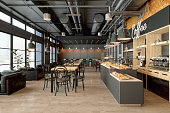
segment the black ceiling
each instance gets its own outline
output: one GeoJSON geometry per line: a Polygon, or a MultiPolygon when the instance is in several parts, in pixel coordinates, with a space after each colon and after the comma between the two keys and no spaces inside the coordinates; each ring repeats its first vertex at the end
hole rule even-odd
{"type": "MultiPolygon", "coordinates": [[[[71,26],[71,28],[73,32],[73,36],[77,36],[77,34],[81,34],[83,36],[91,36],[91,31],[93,23],[94,25],[93,19],[95,15],[100,13],[104,16],[105,14],[109,12],[109,6],[112,6],[113,1],[117,1],[115,3],[111,9],[112,10],[116,7],[121,0],[1,0],[0,2],[0,6],[6,7],[10,10],[11,9],[13,9],[23,15],[24,17],[20,16],[22,19],[31,24],[33,23],[37,25],[34,26],[38,26],[39,29],[45,32],[49,32],[54,36],[56,37],[61,36],[61,32],[66,32],[66,35],[69,36],[69,33],[61,22],[60,19],[61,14],[68,14],[72,13],[68,6],[68,1],[70,2],[72,6],[75,6],[77,1],[77,6],[81,6],[83,7],[78,7],[78,9],[81,15],[80,18],[80,24],[76,15],[75,17],[76,23],[74,23],[73,17],[69,17],[69,22],[71,26]],[[47,12],[51,14],[51,21],[49,22],[43,20],[43,13],[47,13],[47,12]],[[74,25],[77,23],[79,29],[81,23],[82,29],[77,30],[80,32],[78,32],[73,28],[77,27],[74,25]],[[58,6],[56,7],[45,7],[45,6],[58,6]],[[38,7],[40,6],[44,6],[44,7],[38,7]],[[90,6],[95,6],[93,7],[88,7],[90,6]],[[4,4],[2,6],[1,2],[2,3],[4,4]]],[[[130,3],[126,9],[126,10],[135,11],[139,9],[147,0],[124,0],[124,3],[128,1],[130,2],[130,3]]],[[[88,42],[97,43],[102,42],[100,43],[105,43],[104,39],[97,39],[93,37],[92,37],[88,39],[88,42]]],[[[96,36],[97,36],[97,32],[101,31],[106,22],[107,21],[103,21],[101,25],[95,35],[96,36]]],[[[86,39],[77,39],[78,44],[79,43],[86,43],[86,39]]],[[[74,14],[78,13],[76,9],[76,7],[72,7],[72,10],[74,14]]],[[[69,41],[64,42],[62,39],[59,40],[63,42],[63,43],[70,42],[69,39],[64,39],[69,41]]],[[[73,41],[71,41],[75,43],[77,42],[73,41]]],[[[122,6],[120,7],[123,7],[123,3],[122,6]]],[[[106,36],[108,35],[107,33],[106,36]]]]}

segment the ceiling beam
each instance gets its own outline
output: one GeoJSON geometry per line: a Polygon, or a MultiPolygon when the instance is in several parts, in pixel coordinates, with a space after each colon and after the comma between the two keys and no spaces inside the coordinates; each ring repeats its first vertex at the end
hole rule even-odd
{"type": "Polygon", "coordinates": [[[8,4],[8,7],[22,7],[26,6],[33,7],[46,8],[70,8],[68,7],[75,8],[75,7],[82,8],[109,8],[109,5],[77,5],[79,6],[73,5],[69,5],[71,6],[65,5],[42,5],[34,4],[36,5],[30,4],[26,4],[28,5],[22,4],[8,4]]]}

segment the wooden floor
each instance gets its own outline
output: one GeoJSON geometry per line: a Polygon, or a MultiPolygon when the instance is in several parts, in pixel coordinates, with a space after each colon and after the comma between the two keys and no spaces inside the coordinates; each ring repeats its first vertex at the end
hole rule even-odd
{"type": "Polygon", "coordinates": [[[76,94],[74,91],[69,92],[67,97],[66,97],[64,92],[64,88],[60,89],[60,90],[57,94],[57,96],[54,96],[54,93],[50,93],[50,87],[46,88],[44,91],[42,90],[43,86],[43,80],[37,81],[31,81],[27,82],[27,87],[9,96],[0,96],[0,113],[133,113],[131,112],[140,113],[170,113],[170,104],[169,102],[154,94],[150,92],[146,91],[145,91],[144,95],[145,101],[144,99],[144,103],[145,104],[140,107],[121,107],[116,101],[100,79],[100,73],[95,71],[93,68],[87,68],[86,70],[85,77],[86,75],[85,82],[85,91],[82,90],[81,84],[79,84],[78,91],[76,94]]]}

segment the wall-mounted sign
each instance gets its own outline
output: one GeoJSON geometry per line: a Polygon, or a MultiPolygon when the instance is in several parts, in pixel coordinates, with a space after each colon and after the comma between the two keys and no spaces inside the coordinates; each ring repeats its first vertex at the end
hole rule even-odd
{"type": "Polygon", "coordinates": [[[139,38],[139,36],[150,32],[165,26],[168,25],[170,25],[170,6],[167,6],[167,7],[158,12],[145,20],[141,22],[141,21],[136,24],[138,25],[133,25],[131,29],[129,31],[131,34],[132,39],[137,38],[139,38]]]}
{"type": "Polygon", "coordinates": [[[146,30],[147,28],[147,23],[142,24],[141,20],[140,23],[139,21],[137,25],[132,25],[132,39],[136,38],[140,38],[139,37],[141,33],[142,32],[146,30]]]}

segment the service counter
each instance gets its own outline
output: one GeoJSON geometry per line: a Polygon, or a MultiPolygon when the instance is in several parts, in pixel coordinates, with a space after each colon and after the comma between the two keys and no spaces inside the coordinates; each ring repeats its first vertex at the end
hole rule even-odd
{"type": "Polygon", "coordinates": [[[125,80],[121,79],[117,77],[112,74],[112,68],[110,66],[101,64],[101,78],[107,87],[119,104],[131,104],[131,105],[133,104],[140,105],[144,103],[144,98],[143,85],[143,81],[140,80],[128,75],[131,79],[125,80]]]}

